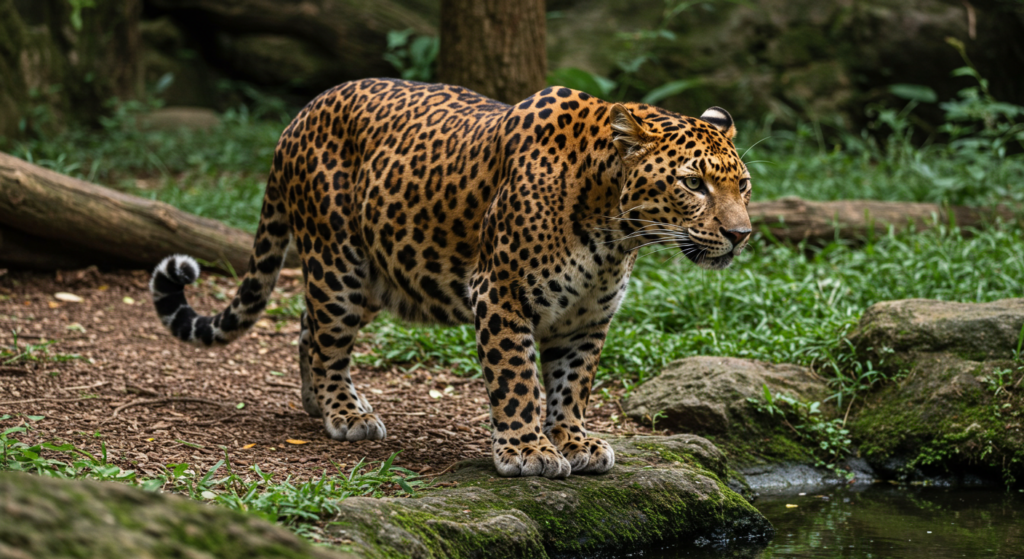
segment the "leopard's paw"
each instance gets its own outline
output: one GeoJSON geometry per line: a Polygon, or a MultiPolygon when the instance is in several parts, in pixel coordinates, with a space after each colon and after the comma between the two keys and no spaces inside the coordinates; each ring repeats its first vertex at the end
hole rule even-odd
{"type": "Polygon", "coordinates": [[[495,443],[493,447],[493,460],[499,475],[505,477],[540,476],[556,479],[564,479],[571,473],[571,467],[569,461],[558,452],[553,445],[543,439],[535,443],[522,443],[518,445],[495,443]]]}
{"type": "Polygon", "coordinates": [[[373,413],[351,413],[347,414],[329,414],[324,417],[325,428],[332,439],[352,441],[363,440],[380,440],[386,438],[386,428],[378,415],[373,413]]]}
{"type": "Polygon", "coordinates": [[[608,472],[614,466],[615,460],[614,451],[608,442],[594,437],[587,437],[580,441],[568,441],[558,449],[569,462],[573,474],[602,474],[608,472]]]}

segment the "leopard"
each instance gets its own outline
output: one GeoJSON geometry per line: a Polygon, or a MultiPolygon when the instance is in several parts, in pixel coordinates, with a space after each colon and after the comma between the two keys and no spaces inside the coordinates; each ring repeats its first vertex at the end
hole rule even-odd
{"type": "Polygon", "coordinates": [[[350,377],[357,334],[382,310],[414,323],[475,326],[476,348],[490,408],[491,452],[497,475],[562,479],[572,474],[603,474],[613,469],[616,454],[609,442],[586,431],[585,416],[611,321],[621,304],[640,248],[657,245],[681,254],[700,268],[718,270],[728,267],[750,240],[751,177],[734,144],[736,125],[728,111],[714,106],[695,118],[639,102],[614,103],[568,87],[551,86],[511,106],[458,86],[375,78],[344,83],[324,92],[307,104],[282,133],[275,149],[251,256],[230,304],[214,316],[198,315],[186,300],[185,288],[201,274],[196,260],[180,253],[166,257],[153,271],[150,287],[158,317],[176,339],[205,347],[227,344],[249,330],[264,312],[289,249],[298,251],[305,301],[299,336],[299,366],[303,411],[322,420],[327,436],[338,441],[380,440],[387,436],[385,424],[350,377]]]}

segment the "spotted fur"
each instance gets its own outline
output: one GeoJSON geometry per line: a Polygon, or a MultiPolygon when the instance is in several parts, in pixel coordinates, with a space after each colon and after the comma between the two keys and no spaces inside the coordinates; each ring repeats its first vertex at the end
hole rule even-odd
{"type": "Polygon", "coordinates": [[[640,104],[612,104],[568,88],[548,88],[511,107],[459,87],[383,79],[344,83],[314,99],[285,130],[276,149],[253,253],[238,293],[225,310],[213,317],[198,316],[186,303],[183,288],[198,277],[198,266],[189,257],[171,256],[156,268],[151,285],[159,317],[177,338],[204,346],[227,343],[251,326],[264,308],[290,243],[299,251],[304,275],[307,313],[303,314],[300,353],[304,409],[322,419],[330,437],[341,440],[383,439],[385,426],[350,378],[351,351],[358,332],[383,308],[411,321],[476,325],[478,353],[490,400],[494,463],[502,476],[535,475],[558,478],[574,473],[604,473],[615,464],[609,444],[586,433],[584,418],[598,361],[612,317],[622,301],[638,247],[666,244],[705,268],[724,268],[743,247],[751,230],[746,208],[750,195],[750,178],[731,141],[736,129],[726,110],[712,107],[699,119],[640,104]],[[541,389],[546,390],[546,409],[542,411],[541,389]],[[543,387],[535,363],[539,353],[543,387]]]}

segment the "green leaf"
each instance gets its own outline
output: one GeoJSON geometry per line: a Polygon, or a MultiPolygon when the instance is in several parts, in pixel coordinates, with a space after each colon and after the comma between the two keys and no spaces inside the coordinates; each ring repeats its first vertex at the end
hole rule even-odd
{"type": "Polygon", "coordinates": [[[910,84],[893,84],[888,87],[890,93],[902,99],[924,103],[935,103],[937,100],[937,94],[932,88],[924,85],[910,84]]]}
{"type": "Polygon", "coordinates": [[[613,81],[578,68],[561,68],[550,73],[546,79],[549,86],[562,86],[583,91],[593,96],[602,97],[608,96],[617,84],[613,81]]]}
{"type": "Polygon", "coordinates": [[[692,79],[684,79],[672,81],[662,85],[648,92],[640,102],[650,104],[656,104],[667,98],[678,94],[686,90],[701,84],[702,80],[697,77],[692,79]]]}

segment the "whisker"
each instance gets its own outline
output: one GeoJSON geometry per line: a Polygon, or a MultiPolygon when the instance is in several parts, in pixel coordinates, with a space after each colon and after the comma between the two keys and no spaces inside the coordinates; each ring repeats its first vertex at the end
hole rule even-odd
{"type": "Polygon", "coordinates": [[[675,240],[676,241],[685,240],[689,239],[682,239],[675,237],[667,237],[669,238],[664,238],[649,242],[630,250],[633,251],[639,250],[647,246],[675,240]]]}
{"type": "Polygon", "coordinates": [[[768,136],[766,137],[761,139],[756,142],[747,148],[744,152],[740,157],[741,161],[742,161],[746,154],[756,146],[762,142],[767,140],[771,138],[773,136],[768,136]]]}

